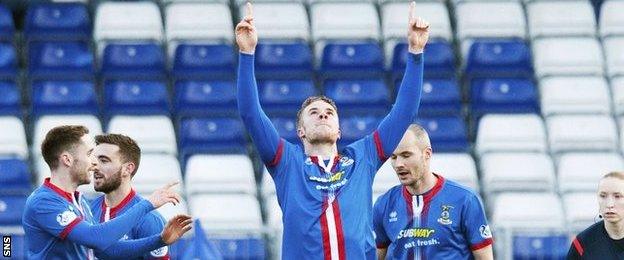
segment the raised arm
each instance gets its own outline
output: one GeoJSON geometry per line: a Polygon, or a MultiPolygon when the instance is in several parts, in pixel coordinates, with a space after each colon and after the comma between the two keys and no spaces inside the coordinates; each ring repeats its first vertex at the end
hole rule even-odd
{"type": "Polygon", "coordinates": [[[253,11],[251,3],[247,3],[246,8],[246,16],[241,22],[237,24],[235,31],[236,35],[236,41],[240,50],[239,59],[237,81],[237,92],[238,110],[245,126],[259,152],[263,162],[267,163],[272,161],[277,151],[280,139],[277,131],[261,107],[259,99],[256,81],[254,73],[254,53],[258,41],[257,34],[253,19],[253,11]]]}
{"type": "Polygon", "coordinates": [[[400,141],[404,133],[417,114],[420,102],[423,78],[423,50],[428,40],[429,32],[429,23],[419,17],[415,17],[415,2],[411,2],[409,9],[408,37],[409,50],[406,68],[394,105],[389,114],[383,119],[378,128],[378,133],[381,140],[384,155],[387,156],[392,153],[400,141]]]}

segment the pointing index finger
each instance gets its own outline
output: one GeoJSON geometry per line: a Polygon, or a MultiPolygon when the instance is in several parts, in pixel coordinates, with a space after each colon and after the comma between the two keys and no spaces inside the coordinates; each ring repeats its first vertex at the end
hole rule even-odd
{"type": "Polygon", "coordinates": [[[247,2],[246,5],[246,17],[252,17],[253,19],[253,11],[252,4],[249,2],[247,2]]]}
{"type": "Polygon", "coordinates": [[[407,17],[411,20],[415,19],[416,16],[415,11],[415,5],[416,5],[415,1],[413,1],[410,3],[409,10],[409,15],[408,13],[409,17],[407,17]]]}
{"type": "Polygon", "coordinates": [[[174,181],[170,183],[165,186],[165,189],[170,189],[170,188],[175,186],[175,185],[179,184],[179,181],[174,181]]]}

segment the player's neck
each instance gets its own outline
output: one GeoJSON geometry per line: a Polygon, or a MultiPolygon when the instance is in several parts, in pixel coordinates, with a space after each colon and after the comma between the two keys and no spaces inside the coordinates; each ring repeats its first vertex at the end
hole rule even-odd
{"type": "Polygon", "coordinates": [[[432,172],[428,171],[423,175],[423,178],[422,178],[412,185],[407,186],[407,190],[409,191],[411,195],[418,195],[423,194],[430,190],[434,187],[437,182],[437,178],[432,172]]]}
{"type": "Polygon", "coordinates": [[[129,183],[123,182],[122,183],[117,189],[106,194],[105,195],[105,202],[108,207],[113,208],[119,205],[123,200],[131,191],[131,186],[129,183]]]}
{"type": "Polygon", "coordinates": [[[610,238],[617,240],[624,238],[624,221],[620,221],[616,223],[612,223],[605,221],[605,228],[610,238]]]}
{"type": "Polygon", "coordinates": [[[337,155],[337,147],[335,143],[330,144],[328,143],[311,144],[306,142],[304,142],[304,149],[307,156],[318,156],[324,159],[324,160],[331,159],[336,155],[337,155]]]}
{"type": "Polygon", "coordinates": [[[50,183],[56,186],[65,192],[73,194],[76,190],[78,186],[78,184],[73,181],[69,173],[62,173],[54,171],[51,175],[50,179],[50,183]]]}

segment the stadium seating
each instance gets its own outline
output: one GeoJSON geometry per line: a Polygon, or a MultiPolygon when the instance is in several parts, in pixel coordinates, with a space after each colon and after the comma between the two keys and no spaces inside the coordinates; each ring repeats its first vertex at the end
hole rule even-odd
{"type": "Polygon", "coordinates": [[[525,41],[521,39],[504,39],[494,38],[492,39],[479,39],[473,40],[464,54],[466,57],[465,72],[467,77],[482,77],[503,76],[515,76],[528,77],[532,76],[533,72],[530,49],[525,41]]]}
{"type": "Polygon", "coordinates": [[[570,38],[542,38],[533,40],[533,49],[535,73],[538,78],[549,76],[603,76],[603,56],[602,49],[599,42],[593,38],[586,38],[572,37],[570,38]],[[579,49],[584,50],[579,53],[579,49]]]}
{"type": "Polygon", "coordinates": [[[373,132],[381,121],[381,118],[372,116],[353,116],[351,117],[342,117],[340,121],[341,138],[338,142],[338,146],[343,147],[368,135],[373,133],[373,132]]]}
{"type": "Polygon", "coordinates": [[[432,143],[433,150],[439,152],[464,152],[469,148],[468,143],[466,126],[464,121],[462,118],[454,116],[446,116],[444,117],[419,117],[415,122],[422,126],[428,133],[432,143]]]}
{"type": "Polygon", "coordinates": [[[2,116],[0,119],[0,125],[4,126],[0,130],[0,157],[16,157],[24,160],[28,158],[28,149],[25,128],[23,122],[18,118],[11,116],[2,116]]]}
{"type": "Polygon", "coordinates": [[[259,203],[255,196],[244,194],[196,194],[190,200],[190,210],[193,216],[205,223],[210,223],[210,225],[206,225],[206,229],[209,233],[218,234],[226,234],[232,236],[237,234],[248,235],[258,235],[263,227],[259,203]],[[236,208],[231,206],[236,204],[236,208]]]}
{"type": "Polygon", "coordinates": [[[182,182],[182,175],[180,166],[176,157],[165,154],[153,154],[145,153],[141,155],[141,159],[139,167],[133,178],[133,187],[137,193],[147,195],[151,194],[154,191],[174,181],[180,181],[180,183],[173,188],[178,192],[183,193],[185,185],[182,182]]]}
{"type": "Polygon", "coordinates": [[[556,194],[539,192],[535,193],[517,193],[509,192],[498,195],[493,206],[492,222],[494,227],[499,228],[525,229],[534,230],[545,231],[549,229],[559,229],[565,227],[565,223],[564,214],[561,202],[559,198],[556,194]],[[512,208],[508,205],[514,205],[512,208]]]}
{"type": "Polygon", "coordinates": [[[547,152],[546,133],[544,124],[541,118],[535,114],[513,115],[486,115],[480,121],[476,141],[476,153],[481,154],[492,152],[547,152]]]}
{"type": "Polygon", "coordinates": [[[617,77],[612,79],[611,80],[611,93],[613,101],[614,112],[616,116],[619,116],[624,114],[624,77],[617,77]]]}
{"type": "Polygon", "coordinates": [[[462,41],[471,38],[484,38],[488,37],[505,38],[525,38],[526,32],[526,24],[521,3],[515,1],[489,2],[478,2],[463,2],[458,4],[456,8],[457,24],[457,36],[462,41]]]}
{"type": "Polygon", "coordinates": [[[101,59],[100,72],[104,78],[109,79],[163,79],[166,74],[165,66],[166,60],[163,50],[158,44],[152,43],[110,43],[105,46],[101,59]]]}
{"type": "MultiPolygon", "coordinates": [[[[421,116],[436,116],[449,115],[451,116],[460,115],[461,111],[461,98],[460,89],[456,79],[452,78],[425,78],[423,82],[421,97],[421,102],[418,113],[421,116]]],[[[395,88],[395,95],[399,91],[401,82],[397,81],[395,88]]]]}
{"type": "Polygon", "coordinates": [[[380,168],[376,174],[374,179],[372,188],[373,192],[373,202],[375,202],[376,198],[382,194],[386,192],[391,188],[397,185],[400,185],[398,178],[391,164],[391,160],[387,160],[380,168]]]}
{"type": "Polygon", "coordinates": [[[565,234],[530,234],[522,234],[514,235],[512,239],[513,255],[511,259],[565,259],[570,245],[569,236],[565,234]]]}
{"type": "Polygon", "coordinates": [[[614,0],[605,0],[600,10],[599,20],[600,32],[600,37],[620,36],[624,36],[624,18],[620,14],[621,11],[624,10],[624,3],[620,1],[614,0]]]}
{"type": "Polygon", "coordinates": [[[598,216],[597,197],[596,192],[572,192],[563,195],[562,198],[566,213],[566,217],[569,227],[575,232],[580,232],[596,221],[598,216]]]}
{"type": "Polygon", "coordinates": [[[45,3],[41,2],[30,5],[26,13],[24,28],[24,34],[27,40],[88,40],[91,36],[91,21],[87,7],[85,4],[75,2],[63,3],[45,3]]]}
{"type": "Polygon", "coordinates": [[[501,114],[510,113],[518,114],[521,113],[537,113],[541,110],[538,101],[538,91],[530,78],[475,78],[470,81],[471,102],[470,106],[472,113],[472,118],[477,119],[484,114],[495,113],[501,114]]]}
{"type": "Polygon", "coordinates": [[[576,192],[596,192],[600,178],[607,173],[615,170],[624,168],[624,162],[619,154],[613,153],[590,153],[584,152],[582,153],[568,153],[564,154],[559,158],[557,168],[559,180],[559,190],[561,193],[576,192]]]}
{"type": "Polygon", "coordinates": [[[553,162],[547,154],[537,153],[490,153],[482,156],[480,164],[484,188],[488,194],[504,192],[554,192],[556,182],[554,166],[553,162]]]}
{"type": "Polygon", "coordinates": [[[302,103],[307,97],[319,94],[312,80],[267,80],[258,82],[258,89],[263,109],[267,114],[277,116],[293,117],[294,118],[302,103]]]}
{"type": "Polygon", "coordinates": [[[14,80],[17,75],[17,70],[18,60],[15,48],[9,43],[4,42],[0,42],[0,79],[5,80],[14,80]]]}
{"type": "Polygon", "coordinates": [[[96,90],[93,82],[88,81],[66,80],[48,80],[44,81],[36,81],[32,83],[32,107],[31,111],[33,116],[68,114],[83,114],[98,115],[99,111],[96,90]]]}
{"type": "Polygon", "coordinates": [[[21,116],[21,100],[19,90],[15,82],[11,81],[0,81],[0,92],[3,95],[0,95],[0,115],[7,116],[5,115],[16,116],[21,116]]]}
{"type": "Polygon", "coordinates": [[[72,41],[65,42],[35,42],[29,44],[28,59],[28,69],[30,80],[38,78],[53,79],[89,79],[93,78],[95,68],[93,55],[86,42],[72,41]]]}
{"type": "Polygon", "coordinates": [[[609,97],[609,88],[605,79],[601,77],[548,77],[540,81],[542,115],[547,116],[562,114],[611,114],[611,101],[609,97]]]}
{"type": "Polygon", "coordinates": [[[334,100],[339,110],[340,115],[346,116],[353,115],[369,115],[386,116],[389,105],[389,92],[385,84],[382,80],[328,80],[324,82],[324,92],[326,96],[334,100]]]}
{"type": "Polygon", "coordinates": [[[108,124],[107,133],[122,133],[131,137],[137,142],[143,153],[161,153],[173,155],[177,155],[177,150],[175,134],[173,125],[170,119],[165,116],[133,116],[120,115],[112,117],[108,124]]]}
{"type": "Polygon", "coordinates": [[[93,37],[96,43],[119,40],[146,40],[158,42],[162,41],[164,37],[162,21],[160,11],[156,3],[149,1],[129,2],[105,1],[98,5],[95,15],[93,37]]]}
{"type": "Polygon", "coordinates": [[[10,10],[8,9],[6,5],[2,4],[0,4],[0,41],[6,42],[10,42],[13,40],[15,31],[15,27],[13,19],[13,17],[10,10]]]}
{"type": "Polygon", "coordinates": [[[431,171],[444,177],[444,178],[452,180],[472,189],[477,193],[480,191],[480,187],[474,159],[467,153],[437,153],[435,150],[432,157],[430,167],[431,171]]]}
{"type": "Polygon", "coordinates": [[[529,31],[532,38],[541,37],[581,36],[594,37],[596,34],[596,21],[593,9],[589,1],[535,1],[527,4],[527,18],[529,25],[529,31]]]}
{"type": "Polygon", "coordinates": [[[104,107],[105,115],[111,116],[116,115],[169,115],[170,108],[167,87],[164,82],[154,81],[120,80],[106,81],[103,87],[104,107]]]}
{"type": "Polygon", "coordinates": [[[612,37],[603,40],[603,45],[605,52],[606,63],[607,69],[607,74],[609,77],[624,76],[624,37],[612,37]]]}
{"type": "Polygon", "coordinates": [[[175,82],[175,94],[174,99],[175,113],[177,117],[201,116],[212,115],[234,115],[238,114],[236,103],[236,90],[234,82],[228,80],[224,81],[220,80],[180,80],[175,82]]]}
{"type": "Polygon", "coordinates": [[[576,151],[616,151],[618,135],[615,123],[610,116],[602,115],[558,115],[547,118],[546,122],[549,135],[549,145],[552,153],[558,153],[576,151]]]}
{"type": "Polygon", "coordinates": [[[300,144],[301,142],[297,134],[296,118],[292,117],[271,117],[270,120],[277,130],[280,137],[294,144],[300,144]]]}
{"type": "Polygon", "coordinates": [[[22,214],[26,201],[26,196],[22,195],[0,195],[0,226],[20,226],[22,222],[22,214]]]}
{"type": "Polygon", "coordinates": [[[186,171],[185,178],[187,189],[187,195],[194,198],[198,194],[208,193],[213,194],[238,193],[252,195],[256,195],[256,187],[252,162],[246,155],[195,155],[190,157],[186,166],[186,171]],[[222,165],[230,165],[229,169],[224,169],[222,165]]]}
{"type": "Polygon", "coordinates": [[[2,191],[1,189],[0,194],[13,195],[26,195],[30,193],[31,189],[30,176],[30,172],[26,163],[26,162],[21,159],[0,159],[0,186],[2,186],[2,191]]]}
{"type": "Polygon", "coordinates": [[[183,158],[185,158],[193,154],[202,153],[246,153],[246,145],[245,132],[241,121],[237,118],[213,117],[215,118],[190,118],[182,119],[179,128],[179,144],[183,158]]]}

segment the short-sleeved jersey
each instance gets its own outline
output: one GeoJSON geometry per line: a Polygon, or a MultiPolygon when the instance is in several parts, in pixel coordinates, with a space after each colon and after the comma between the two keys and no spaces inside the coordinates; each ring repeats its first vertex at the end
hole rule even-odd
{"type": "MultiPolygon", "coordinates": [[[[134,205],[146,199],[144,199],[133,190],[116,206],[112,208],[107,206],[105,202],[104,196],[98,197],[91,202],[91,209],[95,220],[99,223],[103,223],[123,214],[134,205]]],[[[160,234],[163,230],[165,225],[165,220],[158,212],[154,210],[144,216],[140,223],[133,227],[130,232],[122,237],[122,240],[133,240],[148,237],[156,234],[160,234]]],[[[140,259],[169,259],[168,248],[167,246],[145,253],[140,259]]]]}
{"type": "Polygon", "coordinates": [[[374,175],[385,159],[378,133],[374,133],[345,147],[335,158],[321,158],[314,156],[306,156],[302,147],[288,142],[281,139],[274,160],[266,165],[275,183],[278,201],[282,210],[284,227],[282,253],[283,259],[319,259],[319,255],[326,259],[376,259],[376,254],[372,226],[372,184],[374,175]]]}
{"type": "Polygon", "coordinates": [[[374,207],[374,227],[376,235],[376,243],[378,248],[387,248],[386,259],[473,259],[472,251],[483,248],[493,243],[492,237],[480,199],[474,192],[452,181],[445,179],[441,176],[435,175],[437,179],[435,186],[424,194],[418,195],[411,195],[405,186],[397,185],[378,198],[374,207]]]}
{"type": "Polygon", "coordinates": [[[604,220],[592,225],[577,235],[573,240],[568,253],[567,259],[571,260],[582,259],[594,259],[609,260],[624,259],[624,239],[616,240],[609,237],[604,224],[604,220]]]}
{"type": "Polygon", "coordinates": [[[42,186],[38,188],[28,197],[23,215],[22,222],[24,228],[28,259],[94,259],[92,250],[65,239],[75,226],[82,221],[87,221],[93,224],[93,218],[87,201],[77,192],[74,194],[68,193],[51,183],[48,177],[42,186]]]}

